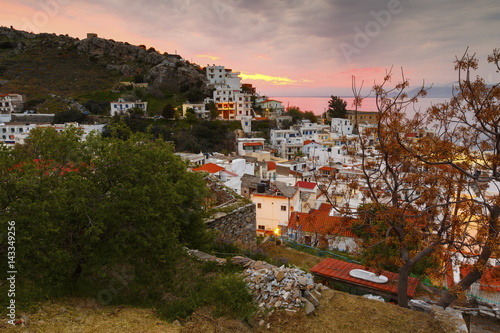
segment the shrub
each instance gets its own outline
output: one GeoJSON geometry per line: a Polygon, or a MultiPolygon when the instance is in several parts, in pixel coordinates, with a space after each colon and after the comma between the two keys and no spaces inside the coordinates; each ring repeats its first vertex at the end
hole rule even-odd
{"type": "Polygon", "coordinates": [[[225,275],[217,279],[207,290],[207,298],[211,304],[216,304],[216,308],[214,314],[216,316],[229,316],[244,319],[249,318],[255,310],[255,306],[252,302],[252,297],[246,289],[245,284],[242,279],[234,275],[225,275]]]}

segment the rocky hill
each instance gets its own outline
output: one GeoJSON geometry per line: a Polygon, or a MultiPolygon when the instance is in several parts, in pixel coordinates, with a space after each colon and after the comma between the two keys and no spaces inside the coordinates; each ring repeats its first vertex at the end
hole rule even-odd
{"type": "Polygon", "coordinates": [[[40,111],[57,112],[57,109],[65,109],[72,108],[65,103],[64,99],[72,98],[80,102],[84,102],[90,99],[103,101],[115,99],[121,95],[117,91],[120,81],[144,82],[149,83],[147,94],[158,100],[167,99],[177,93],[185,93],[196,89],[198,98],[202,98],[206,88],[206,79],[203,69],[184,60],[179,55],[161,54],[151,47],[147,50],[144,45],[137,46],[124,42],[119,42],[94,36],[80,40],[69,36],[44,33],[35,34],[4,27],[0,27],[0,93],[19,93],[27,96],[27,108],[34,108],[40,111]]]}

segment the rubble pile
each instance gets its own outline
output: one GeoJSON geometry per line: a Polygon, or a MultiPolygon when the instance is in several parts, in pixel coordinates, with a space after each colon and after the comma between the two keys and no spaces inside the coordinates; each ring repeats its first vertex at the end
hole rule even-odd
{"type": "Polygon", "coordinates": [[[260,309],[269,309],[273,308],[282,309],[292,313],[305,306],[306,315],[312,313],[319,304],[320,297],[332,298],[333,294],[333,290],[323,285],[314,283],[312,275],[297,268],[285,268],[284,266],[278,267],[265,262],[252,260],[248,258],[238,256],[231,259],[233,263],[241,265],[246,269],[243,273],[245,277],[244,280],[251,291],[260,309]]]}

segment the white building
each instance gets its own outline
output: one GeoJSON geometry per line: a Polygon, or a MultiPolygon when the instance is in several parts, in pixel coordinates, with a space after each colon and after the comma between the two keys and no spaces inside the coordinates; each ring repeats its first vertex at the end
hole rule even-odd
{"type": "Polygon", "coordinates": [[[29,131],[37,126],[37,124],[32,124],[21,122],[10,122],[8,123],[0,123],[0,133],[1,143],[9,145],[13,145],[17,143],[24,144],[24,140],[27,138],[29,131]]]}
{"type": "Polygon", "coordinates": [[[276,230],[280,224],[286,224],[292,211],[299,205],[299,191],[295,188],[279,182],[275,182],[270,190],[253,192],[251,199],[256,205],[256,214],[257,232],[272,232],[276,230]]]}
{"type": "Polygon", "coordinates": [[[300,137],[293,137],[295,138],[290,138],[281,142],[281,146],[279,150],[280,156],[282,158],[289,160],[293,159],[297,156],[302,152],[303,144],[303,139],[300,137]]]}
{"type": "Polygon", "coordinates": [[[273,148],[277,148],[281,147],[282,142],[288,140],[292,138],[300,137],[300,133],[297,131],[292,129],[286,130],[278,130],[272,129],[270,135],[270,142],[273,147],[273,148]]]}
{"type": "Polygon", "coordinates": [[[238,145],[238,155],[243,156],[244,156],[250,153],[262,151],[264,149],[264,145],[265,139],[261,138],[239,138],[237,139],[238,145]]]}
{"type": "Polygon", "coordinates": [[[299,131],[304,140],[318,140],[318,135],[322,133],[324,127],[325,126],[314,123],[312,123],[308,120],[303,120],[301,125],[299,131]]]}
{"type": "Polygon", "coordinates": [[[112,116],[125,114],[127,111],[136,107],[144,111],[145,115],[147,111],[147,102],[139,101],[132,102],[128,102],[121,98],[116,102],[110,102],[110,115],[112,116]]]}
{"type": "Polygon", "coordinates": [[[258,103],[266,113],[269,112],[273,111],[277,113],[277,115],[281,115],[284,111],[284,108],[281,101],[279,101],[271,99],[266,99],[262,101],[259,101],[258,103]]]}
{"type": "Polygon", "coordinates": [[[234,92],[234,97],[236,109],[236,119],[241,119],[244,117],[252,117],[252,111],[251,94],[244,93],[240,92],[236,92],[235,94],[234,92]]]}
{"type": "Polygon", "coordinates": [[[183,111],[181,116],[186,117],[186,113],[188,109],[193,109],[196,116],[201,119],[206,119],[210,118],[210,111],[205,109],[205,104],[199,104],[185,103],[181,106],[183,111]]]}
{"type": "Polygon", "coordinates": [[[350,120],[341,118],[332,118],[331,121],[331,132],[335,133],[339,135],[351,135],[353,130],[353,126],[351,124],[350,120]]]}
{"type": "Polygon", "coordinates": [[[227,85],[230,89],[240,91],[241,79],[239,76],[240,72],[232,72],[231,68],[226,70],[224,66],[208,65],[206,67],[206,75],[209,83],[215,86],[220,85],[227,85]]]}
{"type": "Polygon", "coordinates": [[[242,117],[241,120],[242,129],[244,133],[251,133],[252,123],[251,117],[242,117]]]}
{"type": "Polygon", "coordinates": [[[15,94],[0,94],[0,113],[12,113],[17,111],[21,111],[24,101],[24,97],[23,95],[15,94]]]}
{"type": "Polygon", "coordinates": [[[7,123],[0,123],[0,143],[9,145],[13,145],[17,143],[23,144],[28,137],[31,130],[38,127],[52,127],[58,132],[62,131],[69,126],[73,126],[81,130],[82,134],[81,138],[84,140],[89,133],[93,131],[97,131],[98,133],[102,133],[106,124],[88,125],[81,125],[77,123],[54,124],[46,123],[36,123],[14,122],[7,123]]]}

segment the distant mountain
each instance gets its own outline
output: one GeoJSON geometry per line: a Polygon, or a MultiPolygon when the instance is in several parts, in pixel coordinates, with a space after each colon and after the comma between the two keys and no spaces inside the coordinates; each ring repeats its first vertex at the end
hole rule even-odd
{"type": "MultiPolygon", "coordinates": [[[[451,83],[450,85],[438,86],[432,86],[427,92],[427,98],[451,98],[452,96],[452,89],[453,87],[451,83]]],[[[408,94],[410,96],[414,95],[419,91],[420,87],[418,87],[409,91],[408,94]]]]}

